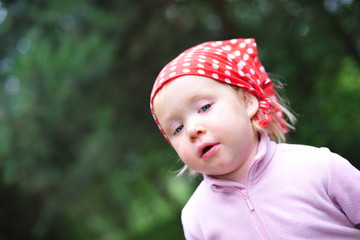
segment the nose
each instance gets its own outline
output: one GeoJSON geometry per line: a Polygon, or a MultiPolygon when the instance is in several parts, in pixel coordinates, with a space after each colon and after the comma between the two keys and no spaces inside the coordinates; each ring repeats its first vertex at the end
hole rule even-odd
{"type": "Polygon", "coordinates": [[[188,128],[188,131],[189,139],[192,141],[196,140],[198,137],[206,133],[206,130],[202,125],[196,124],[193,125],[188,128]]]}

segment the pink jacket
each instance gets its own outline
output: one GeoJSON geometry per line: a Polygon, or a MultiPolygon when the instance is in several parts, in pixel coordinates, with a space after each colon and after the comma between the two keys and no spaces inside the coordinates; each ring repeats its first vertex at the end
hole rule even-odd
{"type": "Polygon", "coordinates": [[[323,240],[350,240],[360,239],[360,172],[345,159],[325,148],[317,148],[303,145],[277,144],[271,141],[267,136],[262,136],[258,151],[249,170],[246,186],[236,182],[214,179],[206,175],[182,211],[182,221],[186,239],[191,240],[199,239],[216,240],[256,240],[260,239],[287,240],[300,239],[323,240]]]}

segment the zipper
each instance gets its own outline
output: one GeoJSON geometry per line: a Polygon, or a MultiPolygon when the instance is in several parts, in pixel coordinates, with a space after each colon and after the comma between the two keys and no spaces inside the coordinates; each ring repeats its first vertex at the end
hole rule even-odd
{"type": "Polygon", "coordinates": [[[241,192],[242,196],[245,201],[247,205],[249,210],[250,210],[251,214],[254,219],[262,237],[262,239],[266,240],[270,240],[269,239],[266,233],[262,223],[261,222],[256,212],[254,207],[251,202],[249,197],[248,192],[246,189],[242,189],[241,192]]]}
{"type": "Polygon", "coordinates": [[[248,195],[247,190],[243,189],[242,191],[241,189],[241,193],[250,211],[254,211],[255,210],[250,200],[248,195]]]}

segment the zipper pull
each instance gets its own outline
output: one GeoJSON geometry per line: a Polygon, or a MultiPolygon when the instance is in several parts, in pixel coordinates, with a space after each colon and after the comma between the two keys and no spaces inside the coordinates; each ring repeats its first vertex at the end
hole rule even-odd
{"type": "Polygon", "coordinates": [[[243,189],[242,191],[241,189],[241,193],[250,211],[254,211],[254,208],[249,198],[247,191],[243,189]]]}

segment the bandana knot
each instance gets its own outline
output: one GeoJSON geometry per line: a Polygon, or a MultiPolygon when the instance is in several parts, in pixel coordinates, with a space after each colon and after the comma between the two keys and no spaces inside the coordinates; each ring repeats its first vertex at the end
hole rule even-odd
{"type": "Polygon", "coordinates": [[[271,103],[270,99],[266,98],[263,100],[259,101],[259,108],[263,110],[264,111],[268,112],[270,111],[271,103]]]}
{"type": "Polygon", "coordinates": [[[272,119],[271,116],[271,100],[267,98],[266,98],[263,100],[259,101],[259,111],[262,113],[263,117],[262,118],[258,117],[256,117],[256,121],[257,120],[259,125],[261,126],[265,126],[269,125],[272,119]]]}

